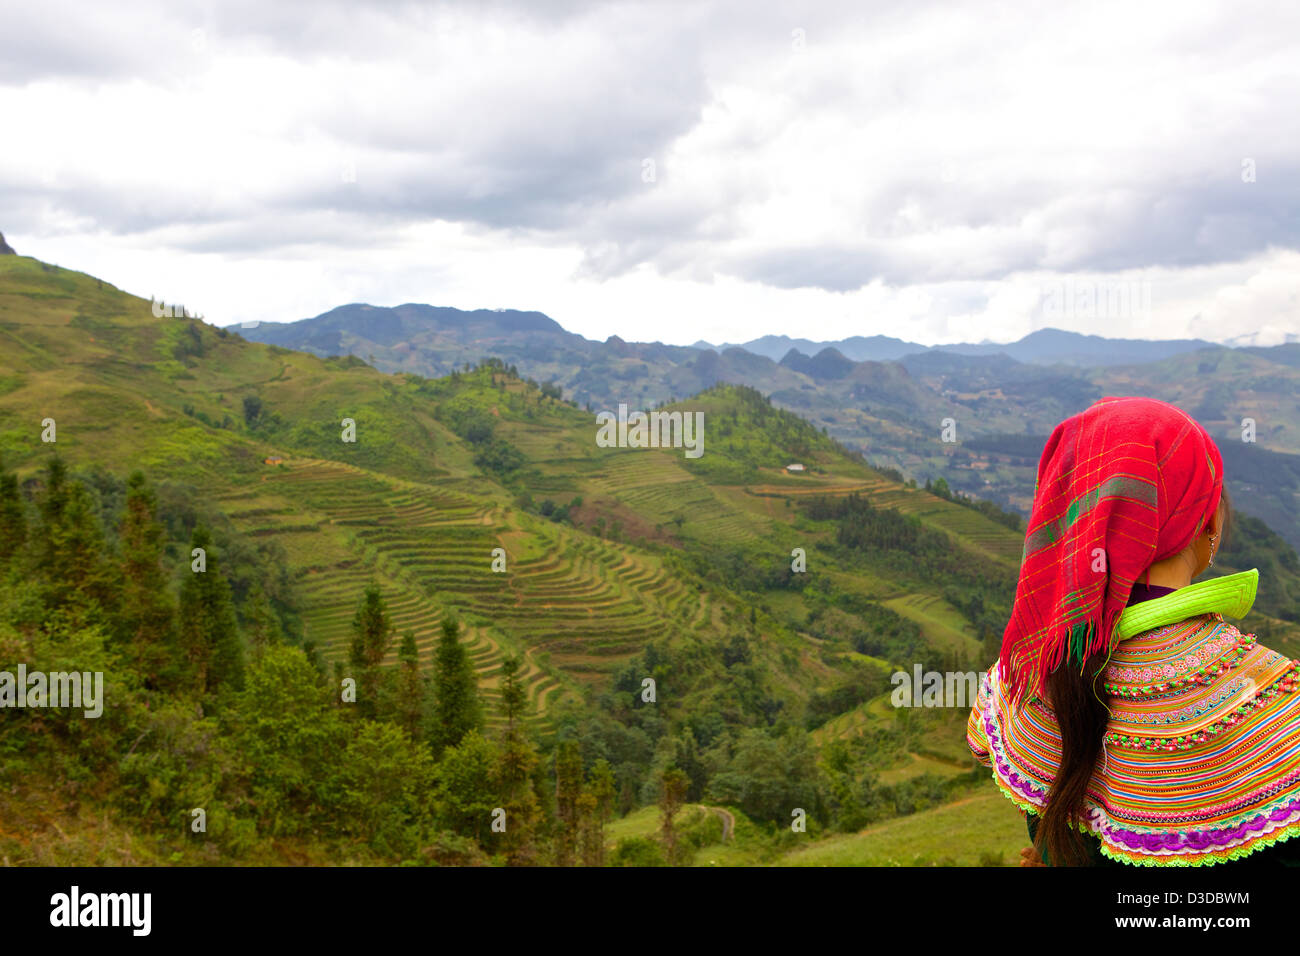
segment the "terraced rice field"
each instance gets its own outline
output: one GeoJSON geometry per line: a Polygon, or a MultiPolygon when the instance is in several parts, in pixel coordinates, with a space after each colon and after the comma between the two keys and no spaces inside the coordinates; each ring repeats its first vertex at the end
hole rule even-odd
{"type": "Polygon", "coordinates": [[[890,599],[880,602],[902,616],[919,625],[928,646],[932,648],[979,654],[980,644],[961,615],[936,594],[910,594],[903,597],[890,599]]]}
{"type": "Polygon", "coordinates": [[[882,716],[887,715],[890,706],[889,695],[859,705],[854,709],[838,715],[812,731],[812,738],[820,747],[833,740],[848,739],[858,736],[866,729],[880,720],[882,716]],[[876,701],[883,701],[882,705],[876,701]]]}
{"type": "Polygon", "coordinates": [[[784,497],[783,496],[801,497],[821,495],[837,496],[858,493],[864,496],[875,496],[883,489],[896,487],[893,483],[885,479],[847,480],[839,476],[822,479],[814,477],[802,478],[786,483],[768,483],[751,486],[750,491],[756,495],[784,497]]]}
{"type": "Polygon", "coordinates": [[[1023,546],[1023,535],[1002,526],[969,508],[945,502],[918,490],[894,486],[890,489],[872,495],[872,502],[879,507],[894,508],[905,514],[915,514],[925,523],[958,536],[972,546],[996,559],[1019,565],[1023,546]]]}
{"type": "Polygon", "coordinates": [[[684,535],[716,543],[733,544],[751,539],[765,532],[766,520],[735,507],[717,494],[712,487],[689,473],[689,462],[683,463],[680,453],[651,450],[632,450],[610,455],[599,471],[588,479],[588,485],[619,500],[653,523],[666,525],[679,516],[685,519],[682,528],[684,535]]]}
{"type": "Polygon", "coordinates": [[[900,486],[884,478],[850,480],[840,476],[809,476],[795,481],[754,485],[747,490],[757,496],[798,498],[819,495],[841,496],[856,493],[868,498],[877,507],[895,509],[904,514],[914,514],[928,525],[958,536],[971,546],[997,560],[1019,565],[1023,543],[1023,536],[966,507],[946,502],[920,490],[900,486]]]}
{"type": "Polygon", "coordinates": [[[489,714],[494,714],[501,661],[507,654],[524,652],[524,676],[533,713],[542,713],[582,683],[599,680],[661,635],[715,624],[720,610],[693,586],[668,573],[655,555],[600,539],[510,509],[493,499],[474,495],[458,480],[422,484],[394,479],[330,460],[296,459],[268,471],[258,483],[221,495],[223,507],[241,531],[256,536],[273,536],[283,545],[300,579],[307,636],[318,644],[326,660],[345,660],[353,615],[365,586],[374,579],[381,586],[398,634],[412,630],[426,663],[445,613],[459,616],[489,714]],[[505,550],[506,571],[493,572],[494,549],[505,550]]]}

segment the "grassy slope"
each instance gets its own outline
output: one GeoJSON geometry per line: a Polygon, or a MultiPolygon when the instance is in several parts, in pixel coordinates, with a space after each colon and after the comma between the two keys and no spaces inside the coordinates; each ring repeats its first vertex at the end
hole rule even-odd
{"type": "MultiPolygon", "coordinates": [[[[692,866],[951,866],[1018,865],[1020,849],[1029,845],[1023,814],[998,791],[990,787],[965,795],[949,804],[875,824],[855,833],[824,836],[786,832],[774,835],[754,825],[735,809],[728,809],[736,821],[733,838],[722,842],[720,825],[705,827],[706,841],[693,853],[692,866]]],[[[607,851],[613,851],[621,840],[632,838],[656,838],[662,822],[656,807],[646,807],[611,823],[606,830],[607,851]]],[[[694,805],[679,810],[673,822],[679,830],[697,828],[705,816],[718,810],[694,805]]]]}
{"type": "Polygon", "coordinates": [[[996,864],[1017,865],[1019,849],[1029,844],[1022,815],[1002,794],[991,788],[946,805],[872,826],[856,834],[830,837],[784,855],[779,865],[800,866],[922,866],[941,865],[972,866],[996,864]]]}

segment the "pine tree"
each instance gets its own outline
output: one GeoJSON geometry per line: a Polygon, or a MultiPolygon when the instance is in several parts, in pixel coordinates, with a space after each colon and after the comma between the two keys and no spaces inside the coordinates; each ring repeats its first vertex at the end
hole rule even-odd
{"type": "Polygon", "coordinates": [[[458,621],[448,615],[443,619],[433,661],[434,703],[430,742],[436,758],[446,747],[455,746],[468,732],[481,728],[481,713],[477,696],[477,679],[472,664],[459,637],[460,631],[458,621]]]}
{"type": "Polygon", "coordinates": [[[577,800],[576,807],[579,819],[578,840],[579,855],[584,866],[591,867],[601,867],[604,862],[603,825],[599,816],[598,800],[593,790],[589,787],[584,787],[577,800]]]}
{"type": "MultiPolygon", "coordinates": [[[[47,464],[44,492],[40,505],[41,514],[44,524],[48,527],[60,524],[68,499],[68,487],[65,463],[55,455],[47,464]]],[[[50,543],[46,542],[47,549],[50,543]]]]}
{"type": "Polygon", "coordinates": [[[205,571],[194,571],[192,563],[184,578],[180,591],[179,622],[180,643],[191,686],[201,695],[212,695],[225,688],[238,689],[243,686],[244,669],[243,650],[229,584],[220,571],[218,557],[213,549],[211,535],[202,524],[195,528],[190,541],[191,550],[202,548],[205,555],[205,571]]]}
{"type": "Polygon", "coordinates": [[[403,636],[399,652],[399,669],[397,693],[397,706],[398,722],[412,738],[416,737],[424,717],[426,689],[420,671],[419,654],[414,631],[406,631],[403,636]]]}
{"type": "Polygon", "coordinates": [[[526,702],[526,692],[517,675],[522,663],[518,657],[506,657],[501,666],[500,696],[502,715],[507,719],[507,732],[514,733],[517,722],[522,718],[526,702]]]}
{"type": "Polygon", "coordinates": [[[113,606],[115,593],[114,576],[108,562],[97,504],[88,489],[81,482],[68,480],[62,460],[56,457],[48,464],[45,491],[40,503],[42,523],[36,569],[44,575],[47,589],[46,602],[50,608],[105,612],[113,606]]]}
{"type": "Polygon", "coordinates": [[[254,579],[248,591],[244,613],[244,625],[250,647],[254,654],[261,654],[267,646],[283,642],[283,630],[262,584],[260,580],[254,579]]]}
{"type": "Polygon", "coordinates": [[[582,793],[582,762],[577,740],[567,740],[559,742],[555,758],[557,832],[555,842],[555,866],[572,866],[575,849],[578,841],[579,819],[578,803],[582,793]]]}
{"type": "Polygon", "coordinates": [[[171,600],[168,577],[163,568],[165,541],[164,529],[156,518],[156,497],[138,470],[128,477],[125,511],[119,530],[120,560],[123,587],[116,627],[118,638],[126,643],[129,655],[149,686],[157,687],[173,663],[175,610],[171,600]]]}
{"type": "Polygon", "coordinates": [[[16,474],[0,473],[0,570],[12,563],[23,551],[27,538],[26,508],[16,474]]]}
{"type": "Polygon", "coordinates": [[[357,674],[358,706],[362,716],[373,717],[379,712],[377,706],[379,670],[392,640],[393,626],[379,587],[373,582],[365,589],[352,623],[352,638],[349,650],[349,662],[357,674]]]}
{"type": "Polygon", "coordinates": [[[596,799],[599,818],[602,824],[609,821],[612,815],[617,794],[617,788],[613,770],[606,759],[600,758],[593,764],[590,774],[590,787],[596,799]]]}
{"type": "Polygon", "coordinates": [[[532,776],[538,762],[536,751],[526,734],[521,718],[526,697],[518,675],[521,664],[519,657],[509,657],[502,663],[501,694],[502,712],[507,721],[507,729],[501,744],[497,776],[502,796],[502,805],[506,812],[506,831],[504,841],[507,863],[511,865],[526,865],[535,861],[535,831],[538,812],[538,800],[533,789],[532,776]]]}

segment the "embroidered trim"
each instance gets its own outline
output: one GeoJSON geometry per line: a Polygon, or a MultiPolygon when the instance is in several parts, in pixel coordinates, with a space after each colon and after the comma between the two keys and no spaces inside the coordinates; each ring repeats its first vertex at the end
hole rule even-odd
{"type": "Polygon", "coordinates": [[[1103,684],[1104,691],[1112,695],[1130,699],[1156,695],[1183,688],[1193,684],[1206,684],[1213,678],[1238,665],[1256,644],[1256,634],[1225,637],[1217,642],[1206,642],[1212,645],[1186,657],[1183,662],[1190,668],[1196,663],[1197,656],[1208,652],[1214,655],[1211,659],[1193,670],[1180,672],[1173,664],[1167,664],[1162,667],[1111,667],[1106,674],[1113,680],[1103,684]],[[1165,677],[1170,679],[1152,682],[1153,677],[1165,677]],[[1142,685],[1136,681],[1148,681],[1142,685]]]}
{"type": "Polygon", "coordinates": [[[1296,688],[1296,681],[1300,679],[1300,661],[1292,660],[1289,670],[1267,687],[1262,689],[1256,696],[1238,707],[1223,720],[1193,734],[1171,738],[1128,736],[1110,732],[1104,738],[1106,743],[1132,749],[1149,750],[1187,750],[1196,744],[1212,739],[1247,716],[1251,710],[1263,706],[1282,693],[1292,693],[1296,688]]]}
{"type": "Polygon", "coordinates": [[[1246,679],[1239,677],[1228,680],[1224,685],[1196,703],[1177,709],[1155,713],[1131,714],[1124,717],[1124,723],[1159,725],[1182,723],[1193,720],[1214,709],[1225,700],[1241,692],[1246,686],[1246,679]]]}

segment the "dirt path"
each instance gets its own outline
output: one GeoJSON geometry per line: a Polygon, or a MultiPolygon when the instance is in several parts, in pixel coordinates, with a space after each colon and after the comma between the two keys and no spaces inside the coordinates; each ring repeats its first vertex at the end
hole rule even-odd
{"type": "Polygon", "coordinates": [[[726,842],[734,836],[735,820],[733,813],[721,807],[711,807],[704,805],[698,805],[699,809],[716,814],[721,818],[723,823],[722,842],[726,842]]]}

